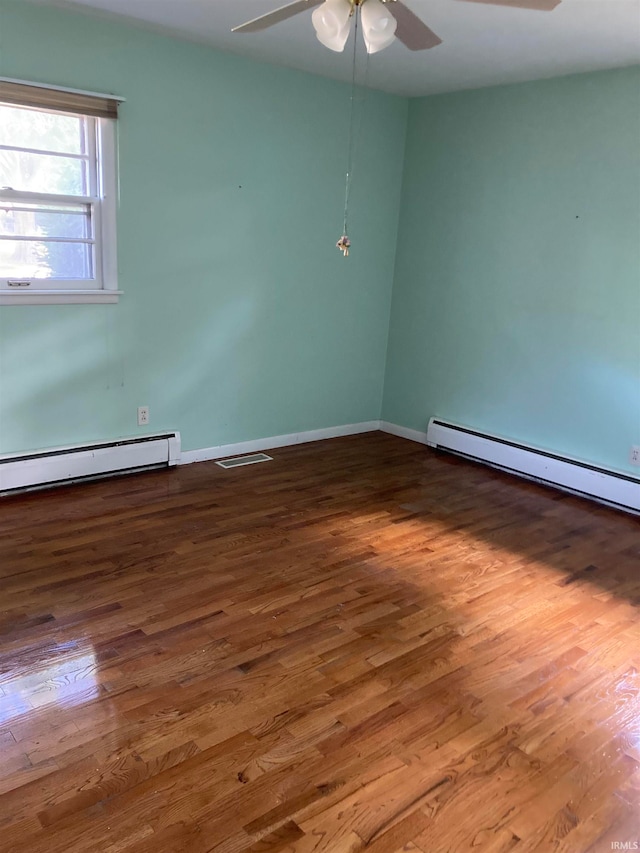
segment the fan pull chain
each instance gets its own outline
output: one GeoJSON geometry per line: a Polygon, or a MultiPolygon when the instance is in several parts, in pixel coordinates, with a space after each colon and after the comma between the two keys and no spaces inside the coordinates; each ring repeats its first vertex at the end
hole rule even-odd
{"type": "MultiPolygon", "coordinates": [[[[351,243],[348,233],[348,217],[350,194],[353,171],[355,140],[354,126],[355,122],[356,91],[357,53],[360,6],[356,5],[354,9],[355,20],[352,59],[352,70],[349,131],[346,175],[345,182],[345,193],[343,227],[343,234],[337,242],[336,247],[343,252],[343,257],[348,257],[351,243]]],[[[365,72],[365,84],[368,71],[368,60],[369,56],[368,51],[365,72]]],[[[362,120],[362,109],[360,117],[360,124],[362,120]]]]}

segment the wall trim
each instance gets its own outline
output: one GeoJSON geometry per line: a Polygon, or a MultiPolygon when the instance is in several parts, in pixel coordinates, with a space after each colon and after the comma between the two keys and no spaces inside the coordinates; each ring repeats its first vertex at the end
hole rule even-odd
{"type": "Polygon", "coordinates": [[[423,444],[427,444],[427,433],[417,430],[408,428],[385,421],[380,421],[379,429],[389,434],[423,444]]]}
{"type": "Polygon", "coordinates": [[[66,304],[116,304],[124,291],[106,289],[80,290],[35,290],[20,292],[0,291],[0,305],[43,305],[66,304]]]}
{"type": "Polygon", "coordinates": [[[179,464],[187,464],[206,461],[293,445],[376,431],[380,429],[380,421],[374,420],[354,424],[350,424],[275,436],[229,444],[197,449],[182,452],[179,464]]]}

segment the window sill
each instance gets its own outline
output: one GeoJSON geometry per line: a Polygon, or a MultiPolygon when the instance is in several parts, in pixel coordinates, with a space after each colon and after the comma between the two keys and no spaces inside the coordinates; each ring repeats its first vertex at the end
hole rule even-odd
{"type": "Polygon", "coordinates": [[[27,292],[21,291],[14,292],[6,291],[0,291],[0,305],[41,305],[64,304],[113,304],[118,302],[122,291],[116,290],[50,290],[31,290],[27,292]]]}

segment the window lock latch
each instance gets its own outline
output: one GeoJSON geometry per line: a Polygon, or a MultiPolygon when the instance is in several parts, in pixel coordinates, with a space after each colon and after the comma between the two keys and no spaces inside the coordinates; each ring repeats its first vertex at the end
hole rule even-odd
{"type": "Polygon", "coordinates": [[[30,286],[31,282],[30,280],[20,280],[16,279],[14,280],[8,280],[7,283],[9,287],[26,287],[30,286]]]}

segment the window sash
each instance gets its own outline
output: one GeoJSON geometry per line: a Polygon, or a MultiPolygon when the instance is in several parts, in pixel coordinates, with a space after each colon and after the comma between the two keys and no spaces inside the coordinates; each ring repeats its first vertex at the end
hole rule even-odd
{"type": "Polygon", "coordinates": [[[11,145],[0,144],[0,151],[11,151],[21,153],[25,153],[38,155],[42,155],[67,159],[89,160],[89,154],[83,153],[80,154],[72,152],[57,151],[11,145]]]}
{"type": "MultiPolygon", "coordinates": [[[[84,192],[75,197],[97,196],[98,181],[97,176],[98,165],[96,137],[99,132],[99,120],[90,116],[78,116],[81,139],[81,152],[68,152],[35,147],[31,145],[20,145],[0,144],[0,152],[5,151],[11,154],[20,155],[24,154],[33,158],[33,165],[37,168],[38,158],[49,158],[75,162],[82,171],[75,176],[81,183],[84,192]]],[[[46,191],[36,186],[30,189],[23,186],[13,186],[10,178],[10,186],[0,186],[0,193],[4,191],[15,191],[21,193],[47,194],[46,191]]],[[[53,113],[49,110],[38,110],[39,113],[53,113]]]]}
{"type": "MultiPolygon", "coordinates": [[[[116,124],[111,114],[106,118],[82,109],[79,113],[86,118],[83,152],[77,159],[83,159],[89,164],[87,194],[80,196],[7,189],[0,189],[0,201],[10,202],[13,208],[21,204],[41,206],[51,211],[54,207],[62,213],[66,207],[86,207],[88,220],[90,239],[80,241],[90,246],[92,278],[72,279],[26,277],[22,280],[16,278],[0,277],[0,304],[27,304],[32,297],[34,304],[60,301],[81,302],[97,301],[104,302],[117,302],[120,292],[117,288],[116,229],[116,211],[118,190],[116,170],[116,124]],[[65,295],[76,292],[80,298],[65,295]]],[[[36,242],[59,242],[43,235],[36,242]]],[[[65,156],[64,152],[34,151],[65,156]]],[[[17,106],[30,106],[21,99],[17,106]]],[[[53,108],[49,105],[40,109],[49,111],[53,108]]],[[[78,242],[70,239],[59,241],[69,243],[78,242]]],[[[22,151],[29,149],[16,146],[17,150],[22,151]]],[[[7,81],[0,80],[0,87],[7,81]]]]}
{"type": "MultiPolygon", "coordinates": [[[[86,237],[76,237],[23,234],[0,234],[0,250],[3,243],[75,245],[86,245],[89,253],[88,262],[92,277],[74,277],[56,276],[40,277],[36,275],[13,275],[0,278],[0,291],[13,291],[17,288],[28,290],[57,289],[101,289],[103,285],[101,274],[101,246],[97,237],[100,233],[99,226],[99,199],[92,199],[80,204],[77,198],[71,196],[67,207],[77,209],[84,206],[88,224],[86,237]]],[[[37,199],[29,198],[31,205],[25,212],[52,213],[51,196],[42,193],[37,199]]],[[[10,193],[11,198],[7,199],[9,193],[5,191],[0,194],[0,206],[3,197],[15,204],[24,195],[16,192],[10,193]]],[[[57,199],[57,212],[65,213],[65,205],[57,199]]]]}
{"type": "MultiPolygon", "coordinates": [[[[50,226],[64,226],[59,229],[54,227],[46,233],[49,239],[59,239],[63,240],[90,237],[95,239],[95,231],[93,227],[92,216],[93,212],[91,204],[80,204],[56,205],[35,203],[31,204],[0,201],[0,214],[5,213],[17,215],[21,220],[30,214],[34,217],[33,227],[37,228],[42,226],[36,224],[35,219],[42,217],[49,220],[50,226]],[[64,225],[68,227],[73,223],[69,230],[65,230],[64,225]],[[64,221],[57,217],[65,217],[64,221]]],[[[18,231],[0,230],[0,237],[6,237],[17,234],[23,238],[42,239],[42,234],[35,231],[28,231],[28,225],[18,231]]]]}
{"type": "Polygon", "coordinates": [[[0,241],[17,242],[49,243],[50,242],[76,244],[85,244],[94,245],[96,241],[91,238],[58,237],[31,235],[24,236],[20,235],[0,235],[0,241]]]}
{"type": "MultiPolygon", "coordinates": [[[[100,201],[98,196],[99,182],[96,136],[98,131],[97,120],[91,117],[86,117],[84,123],[84,136],[87,151],[83,154],[75,158],[85,160],[87,170],[86,177],[89,196],[64,195],[4,188],[0,191],[0,200],[16,202],[21,201],[41,205],[41,209],[52,204],[84,206],[89,220],[90,238],[59,238],[46,235],[31,235],[24,233],[0,235],[0,246],[21,243],[46,246],[50,244],[71,244],[82,243],[88,246],[89,256],[87,260],[90,276],[70,277],[62,275],[39,276],[34,274],[22,276],[6,276],[0,279],[0,288],[4,290],[13,290],[16,286],[35,289],[69,287],[71,282],[81,282],[84,288],[101,288],[100,266],[95,236],[99,232],[96,228],[97,211],[100,201]],[[24,281],[31,281],[30,285],[25,285],[24,281]]],[[[12,150],[21,152],[30,151],[27,147],[11,146],[12,150]]]]}
{"type": "Polygon", "coordinates": [[[53,205],[58,204],[74,206],[80,206],[84,204],[95,204],[101,200],[98,196],[69,195],[50,193],[41,193],[29,191],[22,191],[9,188],[2,188],[0,191],[0,204],[2,201],[13,202],[21,201],[31,204],[53,205]]]}

